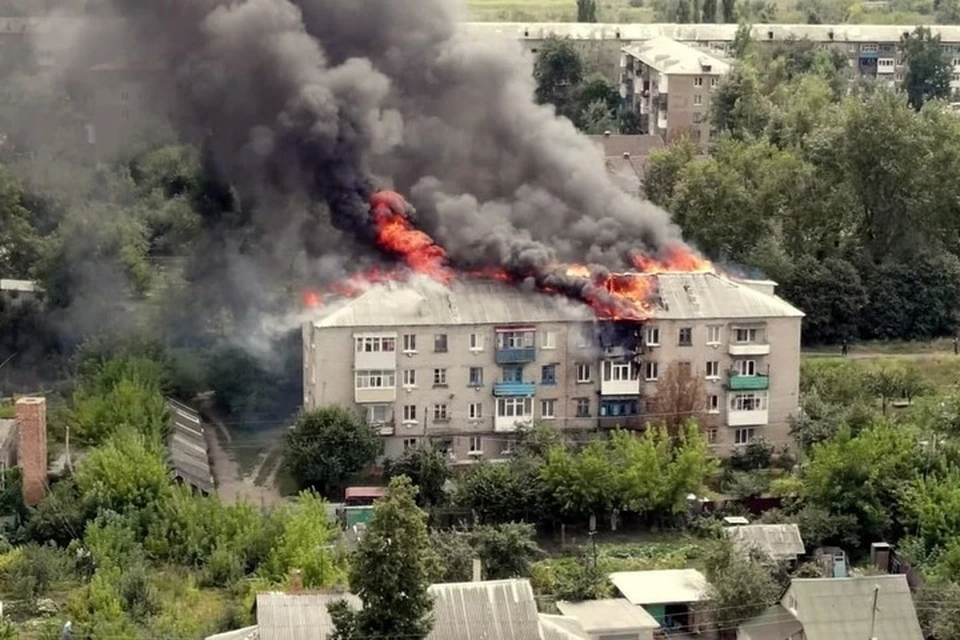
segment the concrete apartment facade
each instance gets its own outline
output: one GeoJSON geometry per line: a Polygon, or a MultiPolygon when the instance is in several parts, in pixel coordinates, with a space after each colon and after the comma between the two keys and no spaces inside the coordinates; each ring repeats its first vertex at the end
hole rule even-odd
{"type": "Polygon", "coordinates": [[[801,312],[773,294],[773,284],[736,282],[713,274],[667,274],[658,276],[659,301],[653,318],[643,324],[597,321],[592,309],[580,302],[495,283],[465,281],[446,286],[420,280],[375,286],[360,296],[325,310],[303,325],[304,408],[308,410],[334,404],[357,409],[380,428],[388,458],[426,442],[448,449],[453,463],[508,457],[518,429],[542,420],[572,433],[588,433],[614,428],[640,429],[657,420],[654,398],[669,366],[686,367],[699,382],[707,437],[717,455],[724,455],[758,437],[781,446],[789,441],[788,419],[798,407],[801,312]]]}
{"type": "Polygon", "coordinates": [[[657,36],[647,41],[623,48],[620,63],[622,69],[620,87],[626,108],[639,114],[642,133],[663,136],[667,141],[679,135],[688,135],[696,142],[708,142],[711,136],[710,115],[711,95],[731,67],[730,63],[696,47],[681,43],[664,36],[657,36]]]}

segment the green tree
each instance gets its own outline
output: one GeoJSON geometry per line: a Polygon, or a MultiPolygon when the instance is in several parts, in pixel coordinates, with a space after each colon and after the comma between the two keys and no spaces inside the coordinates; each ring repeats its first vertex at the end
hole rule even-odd
{"type": "Polygon", "coordinates": [[[536,82],[535,98],[539,104],[553,104],[559,114],[575,120],[576,98],[578,89],[585,76],[585,63],[570,39],[550,36],[540,45],[534,64],[534,78],[536,82]]]}
{"type": "Polygon", "coordinates": [[[764,94],[759,73],[753,63],[748,60],[740,63],[730,72],[716,90],[711,102],[711,120],[714,128],[720,132],[728,132],[737,139],[758,138],[763,134],[771,118],[772,108],[768,97],[764,94]]]}
{"type": "Polygon", "coordinates": [[[315,489],[325,496],[341,488],[351,475],[373,463],[380,451],[381,446],[377,430],[359,416],[339,406],[332,406],[302,414],[287,438],[284,454],[285,463],[300,486],[315,489]]]}
{"type": "Polygon", "coordinates": [[[717,22],[718,14],[718,4],[717,0],[703,0],[702,9],[702,17],[701,22],[711,24],[717,22]]]}
{"type": "Polygon", "coordinates": [[[613,112],[609,108],[605,102],[598,100],[590,104],[582,113],[580,117],[582,131],[587,134],[598,135],[615,130],[617,122],[613,112]]]}
{"type": "Polygon", "coordinates": [[[482,525],[469,533],[469,542],[477,557],[481,559],[485,579],[492,580],[529,576],[531,563],[542,553],[535,540],[535,525],[523,523],[505,523],[498,525],[482,525]]]}
{"type": "Polygon", "coordinates": [[[350,565],[350,588],[363,601],[363,609],[353,612],[343,600],[329,606],[336,631],[334,636],[339,640],[359,640],[370,637],[425,638],[432,628],[432,597],[428,594],[429,540],[425,515],[415,504],[416,489],[407,477],[402,476],[391,480],[386,497],[375,505],[373,518],[362,536],[350,565]]]}
{"type": "Polygon", "coordinates": [[[722,637],[734,638],[737,625],[757,615],[776,602],[781,590],[774,578],[769,559],[752,557],[744,558],[728,540],[716,542],[704,558],[705,575],[709,584],[708,591],[710,619],[722,637]]]}
{"type": "Polygon", "coordinates": [[[646,197],[652,202],[662,207],[669,207],[672,202],[675,190],[685,167],[693,160],[696,154],[696,147],[688,137],[683,137],[664,149],[653,150],[648,159],[645,175],[644,189],[646,197]]]}
{"type": "Polygon", "coordinates": [[[488,524],[519,521],[538,522],[550,513],[548,496],[540,476],[540,462],[538,458],[527,456],[519,456],[507,464],[482,463],[473,466],[457,480],[454,496],[454,503],[475,513],[481,522],[488,524]]]}
{"type": "Polygon", "coordinates": [[[596,0],[576,0],[577,8],[577,22],[592,23],[597,22],[597,5],[596,0]]]}
{"type": "Polygon", "coordinates": [[[721,23],[730,24],[737,22],[736,11],[736,0],[721,0],[721,23]]]}
{"type": "Polygon", "coordinates": [[[844,339],[850,339],[856,335],[861,314],[868,301],[866,290],[855,267],[846,260],[834,257],[820,260],[811,255],[800,255],[791,269],[789,277],[782,281],[781,294],[799,308],[804,310],[803,335],[805,341],[814,344],[839,342],[844,339]]]}
{"type": "Polygon", "coordinates": [[[919,110],[927,100],[949,97],[951,72],[950,61],[943,52],[939,35],[934,36],[929,27],[917,26],[913,32],[901,38],[900,48],[907,68],[903,82],[903,90],[907,93],[908,101],[914,109],[919,110]]]}
{"type": "Polygon", "coordinates": [[[332,524],[324,500],[318,495],[310,491],[300,492],[295,506],[289,507],[281,517],[282,526],[263,567],[262,574],[274,583],[285,580],[293,569],[299,569],[304,588],[326,588],[343,584],[346,571],[346,555],[338,551],[336,544],[340,534],[332,524]]]}
{"type": "Polygon", "coordinates": [[[445,486],[450,476],[450,472],[445,451],[431,447],[416,447],[406,451],[401,457],[395,460],[387,460],[384,467],[384,473],[389,478],[405,475],[418,487],[417,501],[420,506],[425,508],[435,506],[441,506],[447,502],[447,495],[445,486]]]}
{"type": "Polygon", "coordinates": [[[692,22],[693,10],[691,6],[690,0],[677,0],[675,11],[675,18],[677,23],[684,24],[692,22]]]}

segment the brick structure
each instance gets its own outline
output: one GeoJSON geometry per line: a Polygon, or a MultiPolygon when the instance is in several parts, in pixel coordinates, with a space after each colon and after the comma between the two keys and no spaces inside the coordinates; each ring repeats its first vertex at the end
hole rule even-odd
{"type": "Polygon", "coordinates": [[[16,404],[16,416],[18,431],[18,463],[21,468],[23,496],[27,505],[34,506],[40,502],[46,493],[47,481],[47,453],[46,408],[45,397],[26,397],[18,400],[16,404]]]}

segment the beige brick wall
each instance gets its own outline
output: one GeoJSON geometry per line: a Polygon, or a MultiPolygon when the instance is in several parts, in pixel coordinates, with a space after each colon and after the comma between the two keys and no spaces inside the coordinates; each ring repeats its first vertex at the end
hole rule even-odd
{"type": "Polygon", "coordinates": [[[16,416],[18,432],[18,463],[21,468],[23,495],[26,505],[34,506],[42,500],[46,492],[48,463],[47,458],[46,409],[45,398],[28,397],[19,399],[16,404],[16,416]]]}

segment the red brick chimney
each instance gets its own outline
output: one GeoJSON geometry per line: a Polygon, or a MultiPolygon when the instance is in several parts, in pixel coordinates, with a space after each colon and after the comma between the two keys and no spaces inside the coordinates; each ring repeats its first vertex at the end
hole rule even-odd
{"type": "Polygon", "coordinates": [[[16,419],[18,431],[18,465],[21,469],[23,498],[27,505],[35,506],[42,500],[46,492],[48,463],[47,458],[46,409],[45,397],[24,397],[16,401],[16,419]]]}

